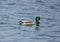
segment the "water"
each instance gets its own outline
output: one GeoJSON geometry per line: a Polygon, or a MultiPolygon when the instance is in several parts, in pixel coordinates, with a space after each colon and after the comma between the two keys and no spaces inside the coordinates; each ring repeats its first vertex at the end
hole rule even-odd
{"type": "Polygon", "coordinates": [[[60,42],[60,0],[0,0],[0,42],[60,42]],[[40,16],[41,18],[45,18],[39,22],[41,22],[40,26],[36,27],[35,25],[33,26],[23,26],[19,25],[19,21],[22,19],[26,19],[33,20],[33,22],[36,16],[40,16]]]}

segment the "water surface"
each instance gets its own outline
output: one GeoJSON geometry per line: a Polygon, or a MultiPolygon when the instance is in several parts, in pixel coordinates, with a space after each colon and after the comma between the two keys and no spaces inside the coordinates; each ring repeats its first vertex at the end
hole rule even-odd
{"type": "Polygon", "coordinates": [[[60,42],[60,18],[59,20],[60,16],[60,0],[0,0],[0,42],[60,42]],[[42,17],[40,18],[45,18],[39,22],[41,22],[40,25],[39,27],[38,25],[38,27],[34,25],[32,26],[23,26],[19,25],[19,21],[22,19],[26,19],[29,20],[27,19],[34,21],[35,21],[35,17],[38,16],[42,17]]]}

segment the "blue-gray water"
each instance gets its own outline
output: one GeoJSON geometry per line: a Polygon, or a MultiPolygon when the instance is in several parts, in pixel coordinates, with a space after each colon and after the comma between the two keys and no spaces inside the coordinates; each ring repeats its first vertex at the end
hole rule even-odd
{"type": "Polygon", "coordinates": [[[60,42],[60,0],[0,0],[0,42],[60,42]],[[19,25],[19,21],[22,19],[26,19],[33,20],[33,22],[36,16],[39,16],[44,19],[39,22],[41,22],[39,27],[36,27],[35,25],[31,27],[27,26],[21,26],[19,25]]]}

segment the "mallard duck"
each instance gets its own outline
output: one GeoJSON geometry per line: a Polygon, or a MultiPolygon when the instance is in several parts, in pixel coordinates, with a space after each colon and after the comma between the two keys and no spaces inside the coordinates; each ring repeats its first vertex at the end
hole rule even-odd
{"type": "Polygon", "coordinates": [[[34,25],[38,26],[40,22],[39,23],[40,17],[38,15],[35,19],[35,23],[34,21],[27,20],[23,20],[19,21],[19,24],[22,25],[27,25],[25,26],[29,25],[28,26],[36,24],[34,25]]]}

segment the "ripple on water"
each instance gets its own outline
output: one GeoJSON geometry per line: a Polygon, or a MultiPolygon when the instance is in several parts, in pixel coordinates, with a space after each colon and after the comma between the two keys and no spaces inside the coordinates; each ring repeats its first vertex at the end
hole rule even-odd
{"type": "Polygon", "coordinates": [[[45,2],[41,0],[36,0],[36,4],[37,3],[41,5],[45,5],[45,2]]]}
{"type": "Polygon", "coordinates": [[[4,22],[0,22],[0,24],[8,24],[4,22]]]}
{"type": "Polygon", "coordinates": [[[57,6],[60,6],[60,4],[56,3],[58,4],[54,4],[57,6]]]}
{"type": "Polygon", "coordinates": [[[6,0],[0,0],[1,1],[8,1],[6,0]]]}
{"type": "Polygon", "coordinates": [[[9,5],[16,5],[16,3],[6,3],[9,5]]]}
{"type": "Polygon", "coordinates": [[[0,34],[0,39],[4,39],[6,37],[1,35],[0,34]]]}

